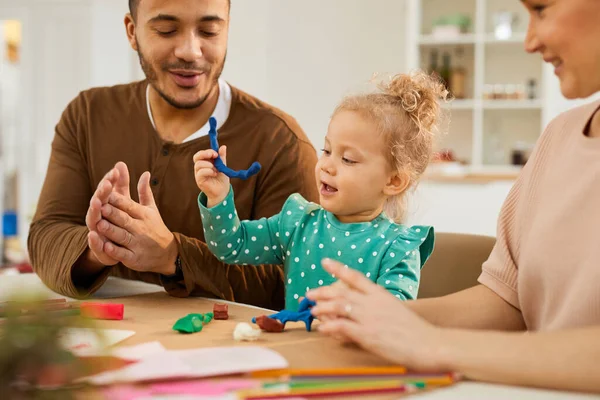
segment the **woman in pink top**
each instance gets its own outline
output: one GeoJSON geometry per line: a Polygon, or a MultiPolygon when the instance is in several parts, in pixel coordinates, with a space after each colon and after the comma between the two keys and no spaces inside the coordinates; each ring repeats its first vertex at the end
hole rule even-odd
{"type": "MultiPolygon", "coordinates": [[[[323,321],[319,329],[342,340],[357,343],[366,349],[413,369],[456,371],[471,379],[510,384],[583,391],[600,392],[600,101],[564,113],[550,123],[504,204],[499,220],[496,246],[483,267],[478,286],[443,298],[400,302],[357,272],[327,259],[323,267],[342,281],[310,292],[306,296],[319,302],[312,312],[323,321]]],[[[521,0],[531,15],[525,47],[528,52],[541,54],[545,61],[554,65],[564,95],[569,98],[584,98],[600,91],[600,0],[521,0]]]]}

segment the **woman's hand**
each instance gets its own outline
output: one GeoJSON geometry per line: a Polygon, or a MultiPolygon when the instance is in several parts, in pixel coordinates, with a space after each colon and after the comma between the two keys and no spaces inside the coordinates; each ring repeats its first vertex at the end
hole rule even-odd
{"type": "Polygon", "coordinates": [[[210,208],[222,202],[228,195],[230,188],[230,181],[228,177],[222,173],[218,172],[213,161],[220,155],[224,163],[226,163],[226,147],[222,145],[218,153],[211,149],[199,151],[193,156],[195,179],[198,187],[207,197],[207,207],[210,208]]]}
{"type": "Polygon", "coordinates": [[[384,358],[415,370],[441,370],[445,368],[442,361],[441,342],[442,331],[427,322],[408,309],[405,304],[379,286],[373,283],[356,270],[351,269],[331,260],[322,260],[323,268],[340,279],[335,284],[307,292],[307,298],[318,302],[311,312],[322,322],[319,326],[320,331],[346,342],[353,342],[370,351],[384,358]]]}

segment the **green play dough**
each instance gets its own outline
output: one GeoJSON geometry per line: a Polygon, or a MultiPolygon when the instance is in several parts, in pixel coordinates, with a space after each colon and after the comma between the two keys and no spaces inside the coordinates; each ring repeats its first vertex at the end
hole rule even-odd
{"type": "Polygon", "coordinates": [[[194,333],[202,331],[203,325],[203,321],[205,317],[201,314],[188,314],[188,315],[180,319],[173,325],[173,329],[181,333],[194,333]]]}
{"type": "Polygon", "coordinates": [[[206,324],[210,322],[211,322],[214,317],[214,314],[211,312],[204,314],[203,323],[206,324]]]}

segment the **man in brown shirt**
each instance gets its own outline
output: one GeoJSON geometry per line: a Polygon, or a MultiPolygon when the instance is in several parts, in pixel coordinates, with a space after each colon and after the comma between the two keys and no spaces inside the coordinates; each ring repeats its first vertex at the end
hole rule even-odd
{"type": "Polygon", "coordinates": [[[228,165],[234,169],[245,169],[255,160],[262,164],[262,172],[246,181],[232,180],[241,219],[255,219],[276,214],[290,193],[298,192],[310,200],[317,200],[313,169],[317,160],[314,149],[293,118],[219,79],[225,61],[230,8],[228,0],[130,0],[131,13],[125,19],[129,42],[138,53],[147,81],[107,88],[96,88],[83,92],[68,106],[56,128],[49,167],[28,240],[29,252],[35,271],[51,289],[69,296],[85,296],[98,289],[110,275],[160,284],[171,294],[177,296],[208,296],[279,309],[283,304],[283,272],[280,266],[228,266],[218,261],[207,249],[196,201],[198,193],[193,174],[193,153],[209,147],[208,118],[214,115],[219,122],[219,142],[228,148],[228,165]]]}

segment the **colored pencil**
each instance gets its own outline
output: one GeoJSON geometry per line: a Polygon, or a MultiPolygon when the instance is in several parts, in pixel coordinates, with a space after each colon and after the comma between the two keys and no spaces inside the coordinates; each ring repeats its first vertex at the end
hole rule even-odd
{"type": "Polygon", "coordinates": [[[413,392],[417,391],[416,387],[412,385],[394,383],[393,381],[386,384],[372,385],[351,385],[323,386],[307,387],[295,389],[287,389],[283,388],[278,390],[268,389],[245,391],[238,392],[238,398],[248,400],[262,400],[300,397],[305,398],[322,397],[345,396],[371,395],[376,394],[413,392]]]}
{"type": "Polygon", "coordinates": [[[316,375],[290,376],[286,377],[294,381],[304,381],[328,379],[331,380],[355,380],[378,379],[392,379],[415,380],[442,379],[448,379],[453,381],[457,380],[457,375],[452,373],[429,374],[411,373],[404,374],[392,374],[370,375],[316,375]]]}
{"type": "Polygon", "coordinates": [[[299,369],[288,369],[264,371],[252,373],[252,377],[262,379],[274,378],[277,380],[263,383],[262,389],[237,393],[240,398],[250,400],[301,397],[305,398],[322,397],[371,395],[378,394],[407,392],[452,385],[458,378],[456,374],[448,373],[433,374],[429,373],[408,373],[404,367],[370,367],[364,368],[299,369]]]}
{"type": "Polygon", "coordinates": [[[456,381],[450,374],[445,376],[431,377],[416,377],[406,376],[384,377],[378,377],[373,379],[365,378],[358,379],[342,378],[308,380],[302,379],[287,381],[277,381],[264,383],[262,388],[277,387],[283,387],[296,388],[322,386],[365,385],[373,385],[395,383],[413,384],[423,386],[431,386],[450,385],[456,381]]]}
{"type": "Polygon", "coordinates": [[[285,376],[299,377],[304,376],[318,377],[319,376],[325,376],[329,377],[334,376],[364,376],[377,375],[381,376],[386,375],[404,375],[408,371],[403,367],[361,367],[357,368],[333,368],[311,369],[286,369],[259,371],[253,372],[250,375],[255,378],[275,378],[285,376]]]}
{"type": "MultiPolygon", "coordinates": [[[[36,305],[45,305],[61,303],[66,303],[66,299],[64,298],[60,298],[58,299],[34,300],[35,301],[28,302],[25,304],[36,305]]],[[[14,301],[8,301],[0,302],[0,307],[6,307],[20,302],[12,300],[14,301]]]]}
{"type": "Polygon", "coordinates": [[[59,315],[64,313],[68,315],[78,314],[79,305],[78,303],[70,302],[66,302],[66,299],[51,299],[53,300],[36,301],[24,304],[23,308],[15,308],[15,305],[19,307],[19,303],[13,302],[6,302],[0,305],[0,317],[6,317],[10,314],[16,317],[20,317],[29,315],[35,312],[45,312],[52,313],[52,315],[59,315]]]}

